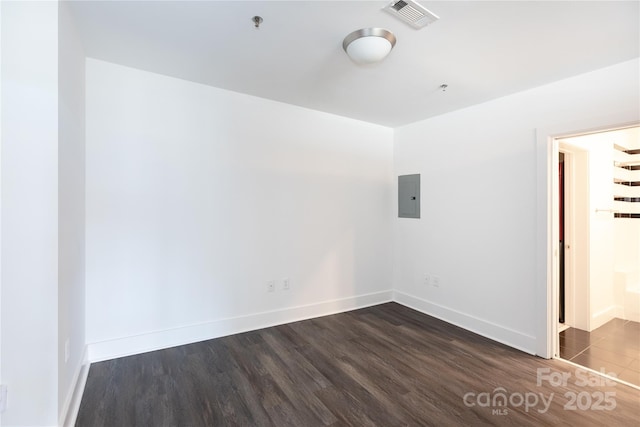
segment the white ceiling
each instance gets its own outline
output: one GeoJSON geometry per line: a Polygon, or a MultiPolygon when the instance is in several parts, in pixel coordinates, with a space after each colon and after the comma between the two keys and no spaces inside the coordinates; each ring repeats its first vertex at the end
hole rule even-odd
{"type": "Polygon", "coordinates": [[[87,56],[217,87],[392,127],[402,125],[631,59],[640,56],[639,1],[495,1],[420,1],[422,5],[441,17],[439,21],[421,30],[416,30],[381,10],[389,1],[76,1],[70,4],[87,56]],[[364,27],[384,27],[395,33],[398,41],[392,52],[382,63],[366,66],[353,64],[342,50],[342,39],[351,32],[364,27]],[[251,17],[261,15],[265,19],[259,29],[254,28],[251,17]],[[450,86],[444,93],[438,89],[443,82],[450,86]]]}

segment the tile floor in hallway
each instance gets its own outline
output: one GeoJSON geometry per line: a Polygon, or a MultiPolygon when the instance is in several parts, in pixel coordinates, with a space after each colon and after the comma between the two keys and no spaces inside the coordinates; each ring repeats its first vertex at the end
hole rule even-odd
{"type": "Polygon", "coordinates": [[[608,372],[615,373],[618,378],[633,384],[640,386],[640,323],[616,318],[591,332],[573,328],[560,332],[560,357],[578,364],[598,371],[604,368],[608,372]]]}

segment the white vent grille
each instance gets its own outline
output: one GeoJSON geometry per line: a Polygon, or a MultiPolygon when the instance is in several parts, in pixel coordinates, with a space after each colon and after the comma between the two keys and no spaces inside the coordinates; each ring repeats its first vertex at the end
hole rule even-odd
{"type": "Polygon", "coordinates": [[[395,16],[404,22],[417,29],[423,28],[437,21],[440,18],[413,0],[395,0],[383,9],[389,13],[395,16]]]}

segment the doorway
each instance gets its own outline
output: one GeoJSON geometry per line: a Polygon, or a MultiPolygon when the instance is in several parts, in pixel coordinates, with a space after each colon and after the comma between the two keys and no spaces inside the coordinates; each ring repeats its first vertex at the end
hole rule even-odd
{"type": "MultiPolygon", "coordinates": [[[[555,194],[554,224],[557,244],[554,289],[558,327],[555,342],[555,355],[588,368],[609,373],[627,382],[640,386],[640,314],[635,307],[633,288],[640,286],[640,129],[636,126],[581,135],[556,138],[554,146],[557,151],[557,184],[555,194]]],[[[640,307],[640,292],[637,297],[640,307]]]]}
{"type": "Polygon", "coordinates": [[[565,269],[565,192],[565,152],[559,151],[558,173],[559,191],[558,204],[559,208],[558,212],[559,232],[559,281],[558,304],[558,320],[559,324],[558,327],[559,333],[565,330],[569,327],[566,323],[565,314],[566,316],[566,300],[565,269]]]}

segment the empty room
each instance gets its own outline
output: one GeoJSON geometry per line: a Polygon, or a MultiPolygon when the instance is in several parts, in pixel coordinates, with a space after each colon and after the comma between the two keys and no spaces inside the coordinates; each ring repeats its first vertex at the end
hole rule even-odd
{"type": "Polygon", "coordinates": [[[298,426],[635,425],[640,413],[640,1],[144,1],[0,1],[0,426],[298,426]]]}

